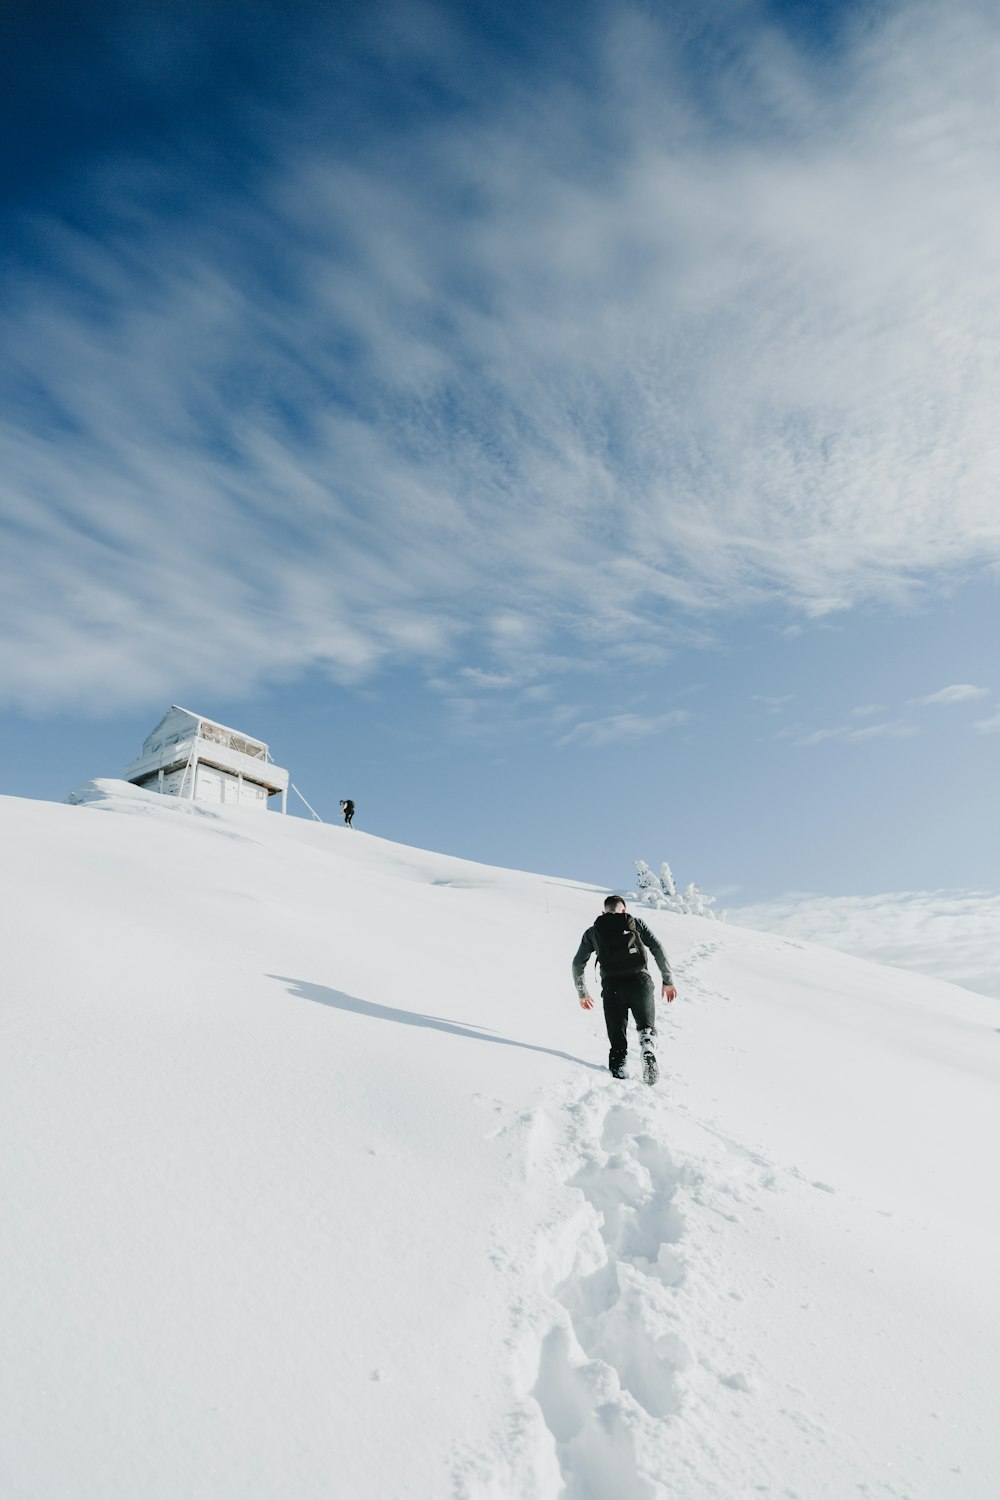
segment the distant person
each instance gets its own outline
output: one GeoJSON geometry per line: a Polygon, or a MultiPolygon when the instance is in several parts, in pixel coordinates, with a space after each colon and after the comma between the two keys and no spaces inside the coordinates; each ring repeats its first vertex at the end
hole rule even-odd
{"type": "Polygon", "coordinates": [[[354,801],[349,799],[339,801],[344,818],[345,825],[352,828],[355,809],[354,801]]]}
{"type": "Polygon", "coordinates": [[[676,998],[669,962],[660,943],[644,922],[628,913],[624,899],[611,894],[605,899],[603,912],[583,935],[572,965],[573,976],[582,1009],[593,1009],[594,1002],[587,990],[584,975],[587,962],[595,954],[601,969],[603,1008],[610,1045],[609,1068],[615,1078],[627,1078],[627,1028],[630,1011],[639,1034],[644,1080],[655,1084],[658,1074],[655,1046],[656,1037],[654,984],[647,968],[646,948],[653,954],[662,978],[662,994],[669,1004],[676,998]]]}

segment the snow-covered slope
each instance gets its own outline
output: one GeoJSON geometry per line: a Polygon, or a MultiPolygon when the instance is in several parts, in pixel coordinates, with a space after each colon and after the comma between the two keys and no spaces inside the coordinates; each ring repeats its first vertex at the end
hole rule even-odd
{"type": "Polygon", "coordinates": [[[484,867],[334,828],[245,811],[206,811],[109,782],[92,784],[81,807],[0,799],[5,941],[0,1064],[4,1148],[0,1242],[0,1494],[46,1500],[693,1500],[771,1496],[994,1500],[1000,1492],[1000,1293],[997,1274],[1000,1005],[954,987],[750,931],[652,911],[646,915],[674,960],[681,997],[661,1014],[663,1079],[656,1091],[609,1080],[601,1021],[577,1008],[568,963],[599,895],[569,881],[484,867]]]}

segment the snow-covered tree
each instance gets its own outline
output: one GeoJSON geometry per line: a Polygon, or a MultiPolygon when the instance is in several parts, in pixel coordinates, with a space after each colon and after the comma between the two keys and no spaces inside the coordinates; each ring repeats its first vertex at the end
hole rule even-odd
{"type": "Polygon", "coordinates": [[[715,918],[715,913],[708,908],[715,903],[715,898],[703,894],[696,884],[692,882],[684,889],[681,898],[689,914],[715,918]]]}
{"type": "Polygon", "coordinates": [[[637,886],[640,892],[649,892],[653,895],[662,894],[661,882],[648,864],[641,860],[635,860],[637,886]]]}
{"type": "Polygon", "coordinates": [[[666,861],[661,863],[659,877],[655,874],[650,866],[642,860],[635,860],[637,890],[628,892],[626,897],[629,901],[657,909],[714,919],[725,919],[725,912],[716,913],[711,909],[715,904],[716,898],[707,895],[693,882],[689,883],[682,892],[678,893],[672,870],[666,861]]]}

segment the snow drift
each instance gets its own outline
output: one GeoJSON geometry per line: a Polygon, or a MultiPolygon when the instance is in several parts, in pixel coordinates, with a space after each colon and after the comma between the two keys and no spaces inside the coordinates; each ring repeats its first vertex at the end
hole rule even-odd
{"type": "Polygon", "coordinates": [[[679,1001],[662,1011],[659,1088],[609,1080],[601,1021],[576,1006],[569,961],[603,894],[570,881],[486,867],[335,828],[239,810],[205,809],[104,781],[80,790],[76,807],[0,798],[6,933],[0,1066],[4,1115],[0,1492],[33,1500],[330,1500],[739,1500],[746,1495],[993,1500],[1000,1488],[1000,1294],[996,1272],[1000,1005],[959,989],[781,938],[658,911],[643,911],[676,965],[679,1001]]]}

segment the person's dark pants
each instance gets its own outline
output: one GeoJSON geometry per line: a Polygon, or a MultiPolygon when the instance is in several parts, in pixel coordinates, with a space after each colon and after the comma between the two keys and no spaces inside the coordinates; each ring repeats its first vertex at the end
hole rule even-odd
{"type": "Polygon", "coordinates": [[[627,1055],[627,1029],[629,1014],[633,1016],[637,1030],[651,1029],[655,1035],[655,993],[653,980],[648,972],[623,976],[602,978],[602,997],[607,1031],[610,1044],[609,1068],[613,1070],[623,1064],[627,1055]]]}

